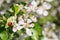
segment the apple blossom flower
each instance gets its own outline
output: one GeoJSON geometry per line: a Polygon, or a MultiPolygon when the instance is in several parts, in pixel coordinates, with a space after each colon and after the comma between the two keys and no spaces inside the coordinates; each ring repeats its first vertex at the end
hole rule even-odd
{"type": "Polygon", "coordinates": [[[37,22],[37,18],[35,16],[31,16],[30,18],[33,22],[37,22]]]}
{"type": "Polygon", "coordinates": [[[30,29],[26,28],[26,33],[28,36],[32,36],[32,31],[30,29]]]}
{"type": "Polygon", "coordinates": [[[24,15],[18,17],[18,23],[15,23],[15,24],[12,30],[14,31],[12,32],[15,32],[24,28],[26,30],[26,34],[29,36],[32,36],[32,31],[28,28],[33,28],[34,27],[34,23],[32,22],[37,22],[37,20],[35,16],[31,16],[31,17],[25,15],[27,14],[22,14],[24,15]],[[25,21],[25,19],[26,19],[26,20],[25,21]],[[15,29],[16,29],[16,30],[15,31],[15,29]]]}
{"type": "Polygon", "coordinates": [[[35,12],[37,8],[37,6],[39,2],[40,1],[35,2],[37,1],[33,0],[29,5],[27,9],[27,12],[30,13],[31,11],[35,12]]]}
{"type": "Polygon", "coordinates": [[[6,11],[4,10],[0,12],[1,15],[4,15],[6,11]]]}
{"type": "Polygon", "coordinates": [[[15,32],[17,31],[17,27],[13,27],[12,31],[15,32]]]}
{"type": "Polygon", "coordinates": [[[24,24],[24,20],[22,19],[18,21],[19,26],[20,25],[23,25],[24,24]]]}
{"type": "Polygon", "coordinates": [[[52,6],[50,6],[52,5],[46,2],[45,1],[42,5],[43,8],[47,10],[51,9],[52,6]]]}
{"type": "Polygon", "coordinates": [[[43,16],[48,16],[48,11],[44,11],[43,14],[43,16]]]}
{"type": "Polygon", "coordinates": [[[31,23],[33,21],[31,19],[27,19],[27,23],[31,23]]]}
{"type": "Polygon", "coordinates": [[[41,15],[44,16],[48,16],[48,12],[49,11],[45,10],[42,6],[38,8],[36,12],[37,14],[41,16],[41,15]]]}
{"type": "Polygon", "coordinates": [[[24,28],[23,26],[17,26],[17,30],[20,30],[24,28]]]}
{"type": "Polygon", "coordinates": [[[47,34],[48,33],[44,30],[42,31],[42,35],[45,37],[47,34]]]}
{"type": "Polygon", "coordinates": [[[34,1],[31,2],[32,6],[34,6],[34,7],[38,5],[39,1],[32,0],[34,1]]]}
{"type": "Polygon", "coordinates": [[[46,40],[58,40],[58,38],[56,34],[55,34],[53,30],[55,30],[55,24],[53,23],[47,22],[44,26],[43,28],[45,29],[42,31],[44,37],[43,36],[43,40],[45,40],[46,39],[45,38],[45,37],[49,38],[47,39],[46,40]],[[51,29],[50,30],[50,28],[51,28],[51,29]],[[51,37],[52,37],[52,38],[51,39],[51,37]]]}
{"type": "Polygon", "coordinates": [[[10,3],[12,1],[10,0],[6,0],[7,3],[10,3]]]}
{"type": "Polygon", "coordinates": [[[38,15],[42,15],[44,10],[42,7],[39,7],[36,12],[37,12],[38,15]]]}
{"type": "Polygon", "coordinates": [[[20,24],[16,24],[14,25],[12,30],[14,31],[12,32],[15,32],[22,29],[24,27],[19,25],[20,24]]]}

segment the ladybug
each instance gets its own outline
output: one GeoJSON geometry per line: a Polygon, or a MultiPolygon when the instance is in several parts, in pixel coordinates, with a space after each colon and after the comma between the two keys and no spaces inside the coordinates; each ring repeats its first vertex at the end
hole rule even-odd
{"type": "Polygon", "coordinates": [[[8,26],[12,26],[12,22],[8,22],[8,26]]]}

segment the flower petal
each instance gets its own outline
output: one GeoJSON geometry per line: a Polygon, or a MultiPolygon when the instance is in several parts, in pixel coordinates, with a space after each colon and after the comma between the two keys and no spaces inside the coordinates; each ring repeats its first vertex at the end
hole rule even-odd
{"type": "Polygon", "coordinates": [[[44,11],[43,14],[43,16],[48,16],[48,11],[44,11]]]}
{"type": "Polygon", "coordinates": [[[34,25],[33,23],[28,25],[30,26],[28,27],[32,27],[33,29],[34,25]]]}
{"type": "Polygon", "coordinates": [[[42,7],[39,7],[36,12],[37,12],[38,15],[42,15],[42,14],[44,10],[42,7]]]}
{"type": "Polygon", "coordinates": [[[51,4],[50,4],[46,2],[44,2],[42,6],[45,8],[43,9],[49,10],[51,8],[51,4]]]}
{"type": "Polygon", "coordinates": [[[15,27],[13,27],[12,31],[15,32],[17,31],[17,28],[15,27]]]}
{"type": "Polygon", "coordinates": [[[27,19],[27,23],[31,23],[33,21],[31,19],[27,19]]]}
{"type": "Polygon", "coordinates": [[[26,33],[28,36],[32,36],[32,31],[30,29],[26,28],[26,33]]]}
{"type": "Polygon", "coordinates": [[[24,20],[22,18],[18,23],[19,25],[23,25],[24,24],[24,20]]]}
{"type": "Polygon", "coordinates": [[[33,16],[31,17],[30,17],[33,22],[37,22],[37,18],[33,16]]]}
{"type": "Polygon", "coordinates": [[[21,30],[23,27],[24,26],[17,26],[17,30],[21,30]]]}

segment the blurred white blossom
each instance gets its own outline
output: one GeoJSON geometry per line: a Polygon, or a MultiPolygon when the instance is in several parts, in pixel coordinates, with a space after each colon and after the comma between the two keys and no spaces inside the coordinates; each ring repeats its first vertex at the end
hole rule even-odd
{"type": "Polygon", "coordinates": [[[26,28],[26,33],[28,36],[32,36],[32,31],[30,29],[26,28]]]}
{"type": "Polygon", "coordinates": [[[15,32],[17,31],[17,27],[13,27],[12,31],[15,32]]]}
{"type": "Polygon", "coordinates": [[[45,1],[42,5],[44,9],[48,10],[51,9],[52,6],[50,6],[52,5],[46,2],[45,1]]]}
{"type": "Polygon", "coordinates": [[[37,12],[38,15],[42,15],[42,14],[44,10],[42,7],[39,7],[36,12],[37,12]]]}
{"type": "Polygon", "coordinates": [[[58,38],[54,31],[52,30],[55,30],[55,26],[57,26],[53,23],[47,22],[44,26],[43,28],[45,29],[42,31],[43,37],[44,35],[43,40],[58,40],[58,38]],[[47,26],[48,25],[50,26],[47,26]],[[51,37],[53,38],[50,38],[51,37]]]}
{"type": "Polygon", "coordinates": [[[6,0],[7,3],[10,3],[12,1],[10,0],[6,0]]]}
{"type": "Polygon", "coordinates": [[[0,12],[1,15],[5,14],[6,11],[4,10],[0,12]]]}
{"type": "Polygon", "coordinates": [[[35,12],[37,8],[37,6],[39,2],[38,0],[37,2],[34,0],[28,5],[27,12],[31,12],[31,11],[35,12]]]}
{"type": "Polygon", "coordinates": [[[43,14],[43,16],[48,16],[48,11],[44,11],[43,14]]]}
{"type": "Polygon", "coordinates": [[[30,17],[33,22],[37,22],[37,18],[34,16],[32,16],[30,17]]]}
{"type": "Polygon", "coordinates": [[[48,11],[46,11],[43,7],[39,7],[36,12],[37,12],[38,15],[47,16],[48,16],[48,11]]]}

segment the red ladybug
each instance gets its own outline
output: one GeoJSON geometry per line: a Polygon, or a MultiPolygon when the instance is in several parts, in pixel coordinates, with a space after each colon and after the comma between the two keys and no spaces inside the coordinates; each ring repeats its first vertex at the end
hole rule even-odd
{"type": "Polygon", "coordinates": [[[8,26],[12,26],[12,22],[8,22],[8,26]]]}

